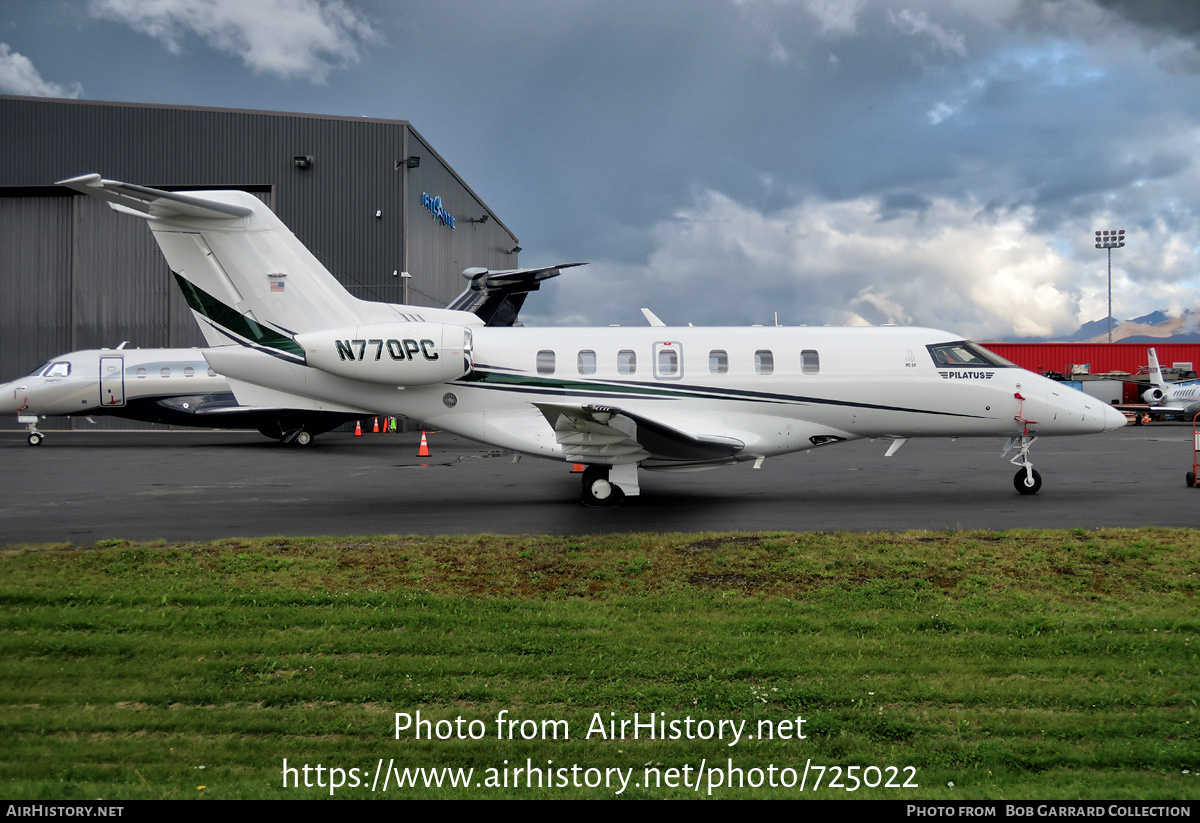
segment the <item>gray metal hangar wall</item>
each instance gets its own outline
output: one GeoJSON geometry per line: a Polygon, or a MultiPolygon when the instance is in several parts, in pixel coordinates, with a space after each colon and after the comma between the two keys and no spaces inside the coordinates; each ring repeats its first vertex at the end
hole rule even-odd
{"type": "Polygon", "coordinates": [[[23,375],[54,355],[78,349],[112,347],[129,340],[129,347],[203,346],[203,340],[143,221],[115,213],[99,201],[53,185],[54,181],[87,173],[164,189],[236,188],[251,191],[264,200],[325,265],[356,297],[402,303],[407,270],[409,304],[442,307],[464,289],[463,269],[474,266],[501,269],[517,267],[517,238],[407,121],[324,115],[0,96],[0,382],[23,375]]]}

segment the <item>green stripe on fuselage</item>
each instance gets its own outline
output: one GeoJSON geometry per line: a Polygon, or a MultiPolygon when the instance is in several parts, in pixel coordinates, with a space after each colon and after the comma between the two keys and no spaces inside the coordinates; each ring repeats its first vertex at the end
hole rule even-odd
{"type": "Polygon", "coordinates": [[[189,307],[214,323],[239,336],[263,346],[275,349],[282,352],[303,357],[303,349],[291,338],[265,327],[223,303],[178,274],[173,273],[189,307]]]}

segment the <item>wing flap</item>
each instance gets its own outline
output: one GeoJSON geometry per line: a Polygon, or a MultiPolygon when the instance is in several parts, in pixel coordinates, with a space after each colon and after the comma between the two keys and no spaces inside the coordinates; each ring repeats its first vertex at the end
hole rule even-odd
{"type": "Polygon", "coordinates": [[[537,407],[554,429],[557,442],[562,446],[565,458],[574,462],[626,463],[648,460],[688,463],[727,461],[743,449],[745,444],[738,439],[716,435],[693,434],[637,413],[613,407],[585,405],[575,406],[560,404],[538,403],[537,407]]]}

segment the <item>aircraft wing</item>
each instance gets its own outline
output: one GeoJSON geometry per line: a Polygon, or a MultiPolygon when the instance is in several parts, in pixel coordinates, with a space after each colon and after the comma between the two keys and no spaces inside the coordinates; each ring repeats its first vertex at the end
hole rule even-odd
{"type": "Polygon", "coordinates": [[[487,326],[513,326],[528,293],[538,290],[542,281],[560,275],[564,269],[585,265],[585,263],[568,263],[547,267],[493,271],[483,268],[475,267],[464,270],[463,275],[469,282],[467,288],[445,307],[449,309],[472,312],[482,319],[487,326]]]}
{"type": "Polygon", "coordinates": [[[172,215],[207,218],[234,219],[248,216],[254,212],[251,208],[183,193],[169,192],[142,186],[104,179],[98,174],[93,173],[61,181],[57,184],[106,201],[114,210],[140,217],[164,217],[172,215]]]}
{"type": "Polygon", "coordinates": [[[1112,407],[1122,412],[1129,412],[1159,414],[1172,414],[1183,415],[1189,413],[1190,406],[1169,405],[1152,405],[1144,404],[1112,404],[1112,407]]]}
{"type": "Polygon", "coordinates": [[[657,460],[688,464],[727,461],[743,449],[745,444],[737,439],[721,436],[690,433],[633,412],[608,406],[537,403],[538,408],[553,428],[568,461],[586,463],[629,463],[647,460],[657,460]]]}

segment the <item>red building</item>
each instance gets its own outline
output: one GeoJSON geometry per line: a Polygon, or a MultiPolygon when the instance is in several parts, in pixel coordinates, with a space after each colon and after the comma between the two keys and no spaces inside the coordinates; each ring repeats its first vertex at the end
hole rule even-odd
{"type": "Polygon", "coordinates": [[[986,343],[986,348],[1024,368],[1039,373],[1058,372],[1069,378],[1072,365],[1090,364],[1090,374],[1103,374],[1116,371],[1137,374],[1148,365],[1147,349],[1154,346],[1161,367],[1168,368],[1175,363],[1191,363],[1190,370],[1195,371],[1200,367],[1200,343],[1036,343],[986,343]]]}

